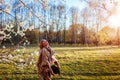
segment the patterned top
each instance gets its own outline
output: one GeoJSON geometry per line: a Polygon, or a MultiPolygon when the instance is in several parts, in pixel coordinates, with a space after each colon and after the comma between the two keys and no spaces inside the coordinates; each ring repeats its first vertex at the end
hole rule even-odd
{"type": "Polygon", "coordinates": [[[56,62],[57,60],[54,55],[55,52],[49,47],[50,48],[43,48],[40,53],[42,59],[41,60],[41,66],[47,65],[51,66],[50,65],[54,64],[55,60],[56,62]]]}

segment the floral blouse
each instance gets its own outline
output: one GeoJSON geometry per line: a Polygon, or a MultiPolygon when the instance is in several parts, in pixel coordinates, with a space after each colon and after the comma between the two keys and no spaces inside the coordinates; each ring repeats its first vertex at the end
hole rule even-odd
{"type": "Polygon", "coordinates": [[[42,57],[41,56],[42,60],[41,58],[42,62],[41,60],[41,66],[47,65],[51,66],[50,65],[54,64],[55,60],[56,62],[57,60],[54,55],[55,52],[50,48],[43,48],[40,53],[42,54],[40,54],[42,57]]]}

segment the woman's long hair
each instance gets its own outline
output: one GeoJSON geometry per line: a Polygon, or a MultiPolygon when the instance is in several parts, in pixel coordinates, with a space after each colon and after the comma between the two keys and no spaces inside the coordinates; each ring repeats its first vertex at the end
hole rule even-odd
{"type": "Polygon", "coordinates": [[[43,44],[44,40],[41,40],[39,44],[40,49],[44,48],[43,47],[43,44]]]}
{"type": "MultiPolygon", "coordinates": [[[[50,44],[49,43],[46,45],[42,42],[47,42],[47,40],[43,39],[42,39],[39,44],[40,49],[42,49],[46,46],[50,44]]],[[[40,65],[42,61],[42,54],[40,53],[38,60],[37,66],[40,67],[40,65]]]]}
{"type": "Polygon", "coordinates": [[[44,45],[44,43],[42,42],[46,41],[47,43],[47,40],[43,39],[42,39],[39,44],[40,49],[41,49],[46,46],[48,45],[44,45]]]}

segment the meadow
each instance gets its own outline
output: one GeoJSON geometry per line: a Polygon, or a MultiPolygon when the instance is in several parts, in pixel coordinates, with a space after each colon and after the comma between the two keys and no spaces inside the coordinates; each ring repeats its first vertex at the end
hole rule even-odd
{"type": "MultiPolygon", "coordinates": [[[[52,79],[55,80],[120,80],[120,48],[116,47],[107,46],[105,47],[53,47],[56,53],[55,55],[57,59],[58,59],[61,66],[61,76],[57,76],[57,75],[52,79]]],[[[28,48],[23,48],[14,50],[8,49],[0,49],[0,80],[38,80],[37,68],[36,65],[39,53],[39,49],[36,47],[26,47],[28,48]]]]}

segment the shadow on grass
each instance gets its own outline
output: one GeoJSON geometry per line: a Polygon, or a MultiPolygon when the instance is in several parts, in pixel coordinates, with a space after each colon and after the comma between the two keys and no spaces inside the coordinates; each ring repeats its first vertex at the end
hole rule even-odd
{"type": "Polygon", "coordinates": [[[78,75],[87,76],[116,76],[120,75],[120,73],[81,73],[78,75]]]}
{"type": "MultiPolygon", "coordinates": [[[[120,75],[120,73],[78,73],[80,74],[71,75],[62,74],[63,77],[63,75],[66,76],[75,76],[76,75],[76,76],[80,75],[85,76],[116,76],[120,75]]],[[[8,75],[7,76],[9,75],[14,76],[38,76],[38,74],[36,73],[17,73],[15,74],[9,73],[5,74],[0,74],[0,75],[4,76],[8,75]]]]}

